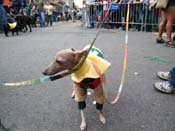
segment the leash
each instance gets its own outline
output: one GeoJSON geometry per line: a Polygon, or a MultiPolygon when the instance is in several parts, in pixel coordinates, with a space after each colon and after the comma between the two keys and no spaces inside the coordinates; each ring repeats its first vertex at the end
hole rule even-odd
{"type": "MultiPolygon", "coordinates": [[[[60,79],[69,75],[78,70],[84,63],[90,51],[95,43],[96,40],[100,32],[101,32],[102,26],[104,23],[109,13],[109,9],[108,11],[102,22],[102,23],[98,29],[98,30],[95,36],[90,45],[89,49],[88,49],[86,54],[82,56],[82,58],[80,62],[72,69],[64,72],[60,74],[57,74],[52,76],[40,77],[36,79],[19,82],[9,83],[0,83],[0,87],[8,86],[11,87],[26,86],[35,85],[48,83],[49,81],[53,81],[59,79],[60,79]]],[[[110,7],[111,9],[112,4],[111,2],[110,7]]]]}
{"type": "Polygon", "coordinates": [[[126,24],[126,28],[125,39],[124,52],[124,56],[123,67],[121,79],[119,89],[114,100],[110,103],[113,104],[117,103],[117,101],[118,101],[123,88],[125,77],[127,64],[128,54],[128,30],[129,22],[130,8],[130,2],[129,2],[127,7],[127,11],[126,24]]]}
{"type": "Polygon", "coordinates": [[[127,64],[128,56],[128,27],[129,23],[130,7],[130,2],[129,2],[127,7],[127,11],[126,24],[125,40],[124,50],[124,54],[123,65],[122,74],[119,88],[113,101],[109,101],[108,97],[107,96],[107,91],[104,87],[104,92],[105,100],[108,104],[112,104],[112,105],[117,103],[120,97],[121,93],[122,92],[125,78],[127,64]]]}
{"type": "MultiPolygon", "coordinates": [[[[35,79],[26,81],[11,83],[0,83],[0,87],[8,86],[12,87],[23,86],[35,85],[48,83],[49,81],[53,81],[59,79],[60,79],[69,75],[78,70],[84,63],[90,51],[95,43],[96,40],[98,36],[101,31],[103,25],[108,15],[110,10],[113,3],[111,3],[105,16],[101,23],[95,36],[91,43],[89,48],[88,48],[87,52],[82,58],[79,64],[78,64],[72,69],[68,71],[64,72],[63,73],[51,76],[42,77],[35,79]]],[[[125,40],[124,51],[124,55],[123,66],[121,79],[119,88],[117,93],[116,96],[112,102],[109,101],[107,97],[106,89],[104,89],[104,94],[106,102],[111,104],[115,104],[119,100],[121,92],[122,92],[123,87],[125,78],[126,70],[128,55],[128,26],[130,10],[130,4],[129,2],[127,9],[126,26],[125,40]]]]}

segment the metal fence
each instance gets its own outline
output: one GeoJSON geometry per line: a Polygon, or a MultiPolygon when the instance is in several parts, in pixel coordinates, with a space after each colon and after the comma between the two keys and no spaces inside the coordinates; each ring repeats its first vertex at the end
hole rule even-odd
{"type": "MultiPolygon", "coordinates": [[[[143,3],[134,3],[130,5],[129,27],[131,30],[131,28],[139,31],[156,31],[158,27],[161,17],[161,10],[154,7],[150,9],[149,6],[143,3]]],[[[102,23],[102,19],[103,19],[107,11],[106,8],[107,6],[109,9],[109,5],[90,5],[82,9],[82,23],[84,27],[91,27],[95,26],[97,27],[102,23]]],[[[127,4],[112,4],[114,5],[110,6],[110,10],[108,15],[106,18],[105,22],[104,27],[111,28],[118,28],[120,27],[125,28],[125,23],[127,12],[127,4]]]]}

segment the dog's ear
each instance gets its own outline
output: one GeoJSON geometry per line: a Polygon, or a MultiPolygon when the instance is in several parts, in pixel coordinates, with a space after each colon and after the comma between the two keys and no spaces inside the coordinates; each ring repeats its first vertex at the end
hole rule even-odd
{"type": "Polygon", "coordinates": [[[77,51],[73,48],[71,48],[72,51],[77,51]]]}

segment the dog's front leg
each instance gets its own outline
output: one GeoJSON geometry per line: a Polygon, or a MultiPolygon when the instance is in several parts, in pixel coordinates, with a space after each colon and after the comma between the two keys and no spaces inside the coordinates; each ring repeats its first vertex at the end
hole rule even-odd
{"type": "Polygon", "coordinates": [[[76,87],[74,83],[74,87],[73,96],[75,96],[75,101],[77,101],[78,107],[79,111],[80,109],[81,119],[80,130],[83,131],[85,130],[87,126],[86,121],[85,115],[84,111],[86,107],[86,102],[85,102],[87,95],[87,90],[83,89],[79,87],[76,87]]]}
{"type": "Polygon", "coordinates": [[[83,131],[86,129],[86,120],[84,112],[84,110],[80,110],[81,116],[81,118],[82,122],[81,120],[80,130],[83,131]]]}
{"type": "Polygon", "coordinates": [[[100,86],[94,89],[94,93],[96,100],[96,109],[98,110],[100,122],[103,124],[106,124],[106,120],[103,114],[103,105],[105,100],[104,93],[102,86],[103,85],[98,85],[100,86]]]}
{"type": "Polygon", "coordinates": [[[106,124],[106,120],[103,114],[102,110],[97,111],[99,112],[99,117],[100,121],[102,124],[106,124]]]}

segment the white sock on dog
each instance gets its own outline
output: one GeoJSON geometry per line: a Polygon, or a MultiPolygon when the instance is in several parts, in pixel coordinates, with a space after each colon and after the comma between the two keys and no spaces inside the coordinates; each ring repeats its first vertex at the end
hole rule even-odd
{"type": "Polygon", "coordinates": [[[100,121],[102,124],[106,124],[106,120],[102,112],[103,111],[99,111],[99,117],[100,121]]]}
{"type": "Polygon", "coordinates": [[[86,128],[86,121],[85,117],[84,110],[80,110],[81,116],[82,121],[80,127],[81,131],[84,131],[86,128]]]}
{"type": "Polygon", "coordinates": [[[71,98],[74,99],[75,97],[75,92],[74,89],[71,95],[71,98]]]}

